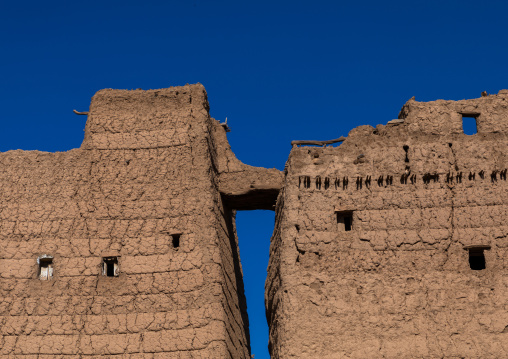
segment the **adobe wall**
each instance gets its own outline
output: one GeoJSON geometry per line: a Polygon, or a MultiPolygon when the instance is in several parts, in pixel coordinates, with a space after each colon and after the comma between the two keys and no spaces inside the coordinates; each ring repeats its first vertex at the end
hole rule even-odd
{"type": "Polygon", "coordinates": [[[375,127],[359,126],[337,147],[293,147],[283,175],[279,170],[249,167],[236,159],[227,141],[225,127],[210,117],[205,89],[200,84],[149,91],[100,90],[92,99],[82,147],[68,152],[8,151],[0,156],[0,357],[41,358],[106,356],[132,358],[250,358],[248,322],[235,224],[235,210],[276,208],[276,217],[265,293],[270,334],[270,351],[273,358],[502,358],[508,350],[508,259],[508,196],[506,174],[508,166],[508,92],[461,101],[406,102],[397,120],[375,127]],[[53,258],[53,278],[41,281],[37,260],[45,255],[53,258]],[[469,137],[462,133],[462,116],[476,117],[478,133],[469,137]],[[118,259],[118,276],[104,276],[103,257],[118,259]],[[474,271],[469,257],[477,258],[484,255],[486,268],[474,271]]]}
{"type": "Polygon", "coordinates": [[[508,350],[508,185],[506,178],[508,163],[508,91],[504,90],[497,94],[471,100],[420,102],[410,100],[402,109],[398,119],[384,126],[361,126],[351,131],[345,141],[337,147],[293,147],[286,165],[285,182],[277,203],[276,225],[272,239],[266,289],[267,316],[270,327],[270,351],[273,358],[504,358],[508,350]],[[462,130],[462,116],[477,117],[478,134],[467,136],[462,130]],[[469,261],[470,252],[475,255],[483,251],[486,267],[482,270],[472,270],[469,261]],[[343,222],[349,215],[352,220],[350,231],[343,222]]]}
{"type": "Polygon", "coordinates": [[[127,358],[250,358],[248,322],[234,221],[235,200],[239,203],[256,188],[264,199],[258,205],[272,208],[283,179],[279,171],[249,167],[236,160],[230,151],[223,127],[208,115],[208,104],[204,88],[200,84],[148,91],[101,90],[93,97],[81,148],[62,153],[11,151],[0,154],[0,337],[0,357],[52,358],[57,356],[82,357],[112,356],[127,358]],[[50,280],[39,280],[37,260],[42,255],[53,256],[54,277],[50,280]],[[118,277],[103,276],[102,257],[118,257],[118,277]]]}

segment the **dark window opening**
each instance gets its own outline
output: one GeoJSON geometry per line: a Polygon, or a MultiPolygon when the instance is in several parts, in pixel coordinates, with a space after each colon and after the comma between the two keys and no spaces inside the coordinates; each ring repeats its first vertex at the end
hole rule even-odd
{"type": "Polygon", "coordinates": [[[345,231],[350,231],[352,227],[352,217],[344,217],[344,221],[345,231]]]}
{"type": "Polygon", "coordinates": [[[118,257],[104,257],[103,260],[103,275],[106,276],[110,277],[114,277],[118,276],[118,257]]]}
{"type": "Polygon", "coordinates": [[[472,248],[470,249],[469,250],[469,259],[470,269],[475,270],[484,270],[486,267],[486,265],[484,253],[484,249],[482,248],[472,248]]]}
{"type": "Polygon", "coordinates": [[[351,210],[346,212],[337,212],[337,219],[338,227],[339,231],[351,231],[352,229],[353,218],[351,210]]]}
{"type": "Polygon", "coordinates": [[[462,118],[463,124],[462,122],[463,128],[463,133],[467,135],[473,135],[477,133],[477,121],[475,117],[471,117],[463,116],[462,118]]]}
{"type": "Polygon", "coordinates": [[[37,259],[39,265],[38,272],[38,276],[40,280],[50,280],[53,276],[53,257],[44,255],[42,256],[37,259]]]}
{"type": "Polygon", "coordinates": [[[403,148],[405,152],[405,162],[407,163],[409,162],[408,153],[409,147],[408,145],[404,145],[403,148]]]}
{"type": "Polygon", "coordinates": [[[482,270],[486,269],[486,262],[484,254],[484,250],[489,250],[491,249],[490,245],[475,244],[473,245],[469,245],[464,247],[465,250],[468,250],[469,255],[469,259],[470,269],[475,270],[482,270]]]}
{"type": "Polygon", "coordinates": [[[172,237],[172,245],[175,249],[179,248],[180,244],[180,240],[181,234],[174,234],[170,237],[172,237]]]}

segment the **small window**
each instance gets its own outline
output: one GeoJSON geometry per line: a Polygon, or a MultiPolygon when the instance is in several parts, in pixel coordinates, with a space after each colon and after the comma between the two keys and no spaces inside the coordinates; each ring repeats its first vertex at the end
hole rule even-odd
{"type": "Polygon", "coordinates": [[[110,277],[114,277],[118,276],[119,271],[118,270],[118,257],[104,257],[103,260],[103,275],[106,276],[110,277]]]}
{"type": "Polygon", "coordinates": [[[336,212],[337,218],[338,230],[341,231],[351,231],[352,229],[353,219],[352,212],[350,211],[345,211],[341,212],[336,212]]]}
{"type": "Polygon", "coordinates": [[[464,116],[462,117],[463,125],[463,133],[467,135],[473,135],[477,133],[477,122],[476,117],[472,117],[464,116]]]}
{"type": "Polygon", "coordinates": [[[180,240],[181,234],[173,234],[171,235],[172,239],[172,245],[174,249],[178,249],[180,245],[180,240]]]}
{"type": "Polygon", "coordinates": [[[53,257],[51,256],[43,255],[37,259],[38,264],[39,268],[38,272],[38,276],[40,280],[50,280],[53,276],[53,257]]]}
{"type": "Polygon", "coordinates": [[[469,261],[470,269],[473,270],[482,270],[486,269],[486,262],[485,258],[484,251],[490,249],[490,246],[480,245],[473,245],[464,248],[469,251],[468,252],[469,256],[469,261]]]}
{"type": "Polygon", "coordinates": [[[470,269],[475,270],[482,270],[486,268],[486,264],[485,260],[484,251],[483,249],[470,249],[469,252],[469,259],[470,269]]]}

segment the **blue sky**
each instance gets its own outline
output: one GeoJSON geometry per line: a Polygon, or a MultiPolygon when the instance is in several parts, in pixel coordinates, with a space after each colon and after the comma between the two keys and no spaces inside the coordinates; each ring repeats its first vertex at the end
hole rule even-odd
{"type": "MultiPolygon", "coordinates": [[[[476,98],[483,90],[493,94],[508,86],[507,1],[501,1],[320,1],[114,1],[32,1],[16,2],[3,0],[0,4],[0,151],[15,149],[59,151],[80,147],[86,118],[72,114],[72,109],[87,111],[92,94],[103,88],[149,89],[200,82],[206,86],[213,118],[223,120],[227,115],[232,131],[227,137],[238,158],[247,164],[283,169],[293,139],[335,139],[361,124],[383,124],[396,117],[402,105],[412,96],[419,100],[476,98]]],[[[263,291],[269,244],[274,218],[269,210],[238,213],[238,228],[251,325],[252,351],[256,359],[267,358],[267,331],[264,314],[263,291]]]]}

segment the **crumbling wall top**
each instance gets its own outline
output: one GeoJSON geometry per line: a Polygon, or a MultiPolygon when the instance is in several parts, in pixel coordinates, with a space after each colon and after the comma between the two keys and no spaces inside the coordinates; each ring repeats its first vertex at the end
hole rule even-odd
{"type": "Polygon", "coordinates": [[[189,119],[208,118],[209,104],[204,86],[200,84],[194,84],[184,86],[153,90],[120,90],[106,89],[97,92],[92,99],[85,129],[85,137],[81,147],[85,149],[113,149],[152,148],[182,144],[186,142],[186,138],[189,128],[189,119]]]}
{"type": "Polygon", "coordinates": [[[399,114],[398,118],[404,121],[404,127],[410,132],[420,132],[426,134],[440,135],[457,134],[463,133],[462,126],[462,117],[474,117],[476,120],[478,133],[508,133],[508,95],[508,90],[502,90],[496,95],[489,95],[484,92],[481,98],[456,101],[452,101],[440,100],[428,102],[418,102],[413,98],[406,102],[399,114]]]}
{"type": "Polygon", "coordinates": [[[212,130],[216,153],[215,160],[216,167],[219,174],[218,179],[218,183],[219,189],[226,203],[231,207],[238,210],[247,210],[258,209],[275,210],[275,206],[278,194],[283,184],[284,177],[282,172],[274,168],[270,169],[246,165],[236,158],[228,142],[226,135],[226,129],[220,125],[218,121],[214,121],[214,125],[212,130]]]}

